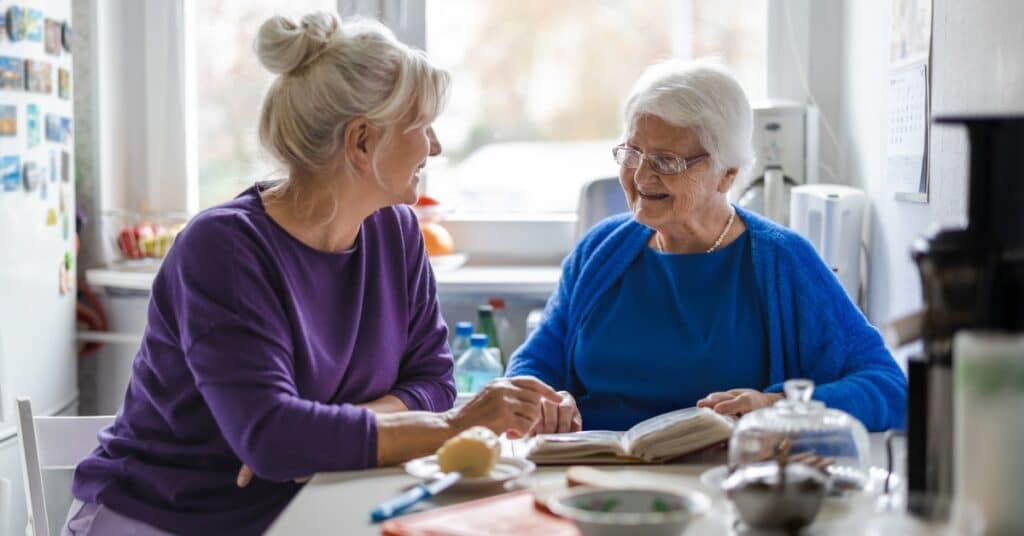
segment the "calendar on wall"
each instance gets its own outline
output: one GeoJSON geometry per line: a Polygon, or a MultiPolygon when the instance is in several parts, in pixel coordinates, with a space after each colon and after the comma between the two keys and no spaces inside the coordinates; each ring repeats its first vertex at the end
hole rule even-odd
{"type": "Polygon", "coordinates": [[[930,120],[927,63],[915,62],[902,67],[890,69],[888,90],[887,167],[887,182],[892,188],[897,199],[924,203],[928,201],[928,128],[930,120]]]}
{"type": "Polygon", "coordinates": [[[930,118],[929,63],[931,49],[932,11],[932,0],[891,0],[890,63],[887,93],[888,106],[886,139],[886,181],[898,200],[923,203],[928,203],[929,183],[928,151],[930,118]]]}

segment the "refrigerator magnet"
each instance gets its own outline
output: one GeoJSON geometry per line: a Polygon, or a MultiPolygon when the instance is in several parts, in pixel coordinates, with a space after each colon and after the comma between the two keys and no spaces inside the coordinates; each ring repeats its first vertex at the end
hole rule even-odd
{"type": "Polygon", "coordinates": [[[26,89],[31,92],[49,94],[53,92],[52,75],[52,66],[50,63],[33,60],[25,60],[26,79],[26,89]]]}
{"type": "Polygon", "coordinates": [[[0,89],[5,89],[24,90],[25,86],[25,62],[21,59],[12,57],[0,56],[0,89]]]}
{"type": "Polygon", "coordinates": [[[70,169],[70,156],[69,152],[65,151],[61,151],[60,168],[60,172],[61,182],[65,183],[69,183],[70,169]]]}
{"type": "Polygon", "coordinates": [[[50,151],[49,168],[49,182],[56,183],[59,171],[58,167],[59,165],[59,159],[57,151],[50,151]]]}
{"type": "Polygon", "coordinates": [[[39,10],[30,8],[26,8],[22,10],[25,14],[23,18],[25,30],[25,37],[28,41],[41,42],[43,39],[43,13],[39,10]]]}
{"type": "Polygon", "coordinates": [[[44,30],[45,34],[44,45],[45,52],[52,55],[59,55],[62,47],[62,27],[61,23],[55,20],[47,18],[44,22],[44,30]]]}
{"type": "Polygon", "coordinates": [[[62,31],[61,42],[63,47],[66,52],[70,53],[72,50],[72,28],[69,22],[65,21],[62,25],[62,31]]]}
{"type": "Polygon", "coordinates": [[[40,199],[45,202],[48,198],[48,182],[45,180],[41,180],[39,185],[40,195],[40,199]]]}
{"type": "Polygon", "coordinates": [[[34,192],[39,185],[39,167],[33,162],[25,162],[23,170],[23,185],[26,192],[34,192]]]}
{"type": "Polygon", "coordinates": [[[76,276],[74,265],[74,255],[71,251],[67,251],[65,255],[65,285],[69,292],[73,292],[75,288],[76,276]]]}
{"type": "Polygon", "coordinates": [[[70,99],[71,83],[71,74],[69,70],[61,68],[58,68],[58,96],[63,99],[70,99]]]}
{"type": "MultiPolygon", "coordinates": [[[[63,240],[67,241],[70,236],[70,218],[66,212],[61,213],[62,227],[62,234],[63,240]]],[[[68,259],[70,259],[70,253],[68,253],[68,259]]]]}
{"type": "Polygon", "coordinates": [[[22,8],[15,6],[10,6],[6,12],[5,18],[7,34],[12,42],[20,41],[25,39],[25,14],[22,8]]]}
{"type": "Polygon", "coordinates": [[[51,207],[47,209],[46,222],[46,226],[56,226],[58,222],[58,217],[56,209],[51,207]]]}
{"type": "Polygon", "coordinates": [[[26,107],[27,127],[27,142],[29,149],[39,145],[41,140],[40,135],[39,110],[38,105],[29,103],[26,107]]]}
{"type": "Polygon", "coordinates": [[[0,174],[2,174],[3,188],[4,191],[14,191],[19,189],[21,185],[21,174],[20,157],[16,155],[7,155],[0,157],[0,174]]]}
{"type": "Polygon", "coordinates": [[[17,106],[13,105],[0,105],[0,136],[17,136],[17,106]]]}
{"type": "Polygon", "coordinates": [[[46,114],[45,119],[45,130],[46,140],[59,143],[63,141],[60,116],[53,114],[46,114]]]}
{"type": "Polygon", "coordinates": [[[59,263],[58,272],[58,289],[60,295],[64,295],[68,292],[67,277],[67,269],[63,260],[59,263]]]}

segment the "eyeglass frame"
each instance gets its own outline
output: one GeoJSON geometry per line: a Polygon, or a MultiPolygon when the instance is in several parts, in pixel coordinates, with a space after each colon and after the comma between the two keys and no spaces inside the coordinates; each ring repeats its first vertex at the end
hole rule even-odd
{"type": "Polygon", "coordinates": [[[665,175],[676,175],[684,172],[691,167],[701,162],[709,157],[709,153],[705,153],[690,157],[681,157],[666,153],[660,153],[651,155],[624,145],[618,145],[612,148],[613,159],[621,166],[631,169],[635,169],[640,167],[645,159],[651,162],[651,168],[658,173],[665,175]],[[637,153],[641,161],[635,166],[626,166],[624,157],[621,163],[617,155],[620,151],[637,153]],[[679,169],[676,171],[666,171],[664,168],[660,169],[655,163],[654,157],[660,157],[672,159],[674,164],[673,169],[679,169]]]}

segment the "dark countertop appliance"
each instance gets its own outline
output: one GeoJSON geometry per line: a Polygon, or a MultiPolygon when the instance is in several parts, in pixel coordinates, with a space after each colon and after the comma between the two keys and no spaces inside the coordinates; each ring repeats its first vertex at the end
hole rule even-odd
{"type": "Polygon", "coordinates": [[[935,123],[966,126],[970,142],[969,219],[966,229],[944,229],[915,243],[912,253],[920,272],[924,305],[921,333],[924,344],[923,354],[909,360],[908,441],[907,475],[910,491],[947,496],[953,495],[953,336],[960,329],[979,329],[1013,332],[1024,332],[1024,173],[1019,159],[1024,152],[1024,116],[937,117],[935,123]]]}

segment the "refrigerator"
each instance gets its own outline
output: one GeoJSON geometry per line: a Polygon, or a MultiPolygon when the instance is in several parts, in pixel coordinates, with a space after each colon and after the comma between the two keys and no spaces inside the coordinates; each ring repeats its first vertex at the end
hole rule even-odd
{"type": "MultiPolygon", "coordinates": [[[[36,415],[76,414],[77,389],[75,263],[75,191],[71,35],[71,0],[24,0],[16,2],[0,1],[0,133],[0,534],[24,535],[27,516],[16,421],[15,397],[30,396],[36,415]]],[[[51,526],[62,523],[69,499],[69,475],[46,475],[51,526]]]]}

